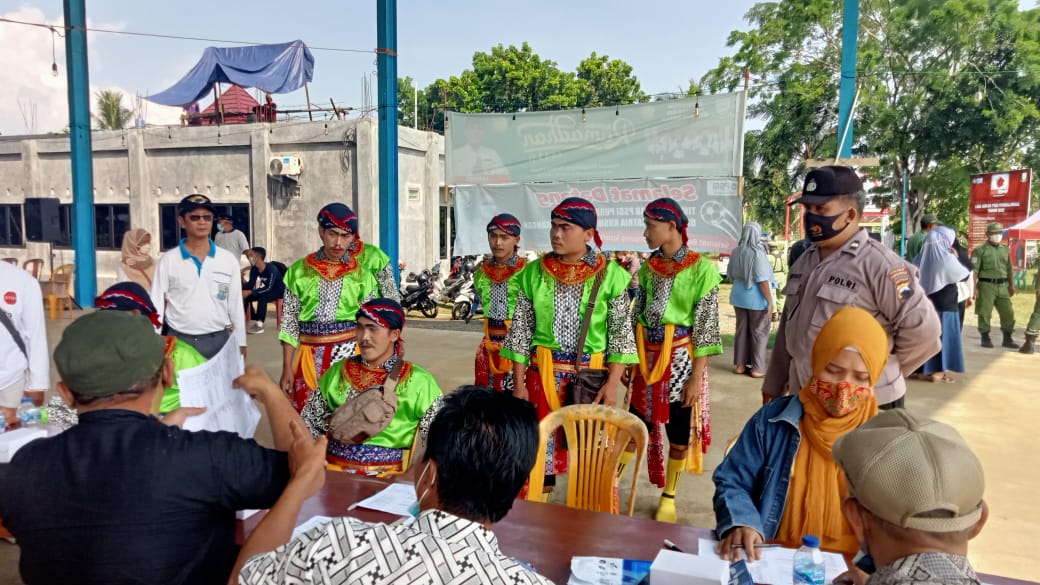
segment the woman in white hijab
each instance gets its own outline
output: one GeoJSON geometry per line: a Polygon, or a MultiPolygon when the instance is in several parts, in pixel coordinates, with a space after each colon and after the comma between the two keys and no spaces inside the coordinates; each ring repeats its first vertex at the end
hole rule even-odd
{"type": "Polygon", "coordinates": [[[942,324],[942,350],[922,366],[924,376],[934,382],[952,382],[946,371],[964,372],[964,362],[958,301],[958,283],[971,277],[971,272],[959,261],[954,245],[956,234],[952,229],[939,225],[928,233],[922,249],[915,262],[920,268],[920,284],[934,305],[942,324]]]}
{"type": "Polygon", "coordinates": [[[736,310],[736,329],[734,355],[735,374],[745,374],[750,367],[751,377],[763,378],[766,368],[766,350],[775,308],[771,285],[773,274],[772,266],[761,243],[762,229],[757,222],[748,222],[744,226],[739,244],[732,252],[727,274],[733,284],[729,300],[736,310]]]}

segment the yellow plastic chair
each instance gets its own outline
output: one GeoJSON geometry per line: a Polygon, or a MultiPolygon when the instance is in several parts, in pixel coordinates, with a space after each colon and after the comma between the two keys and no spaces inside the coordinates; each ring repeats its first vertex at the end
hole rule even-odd
{"type": "Polygon", "coordinates": [[[51,320],[55,320],[57,314],[63,315],[66,306],[71,313],[73,309],[72,286],[75,268],[74,264],[64,264],[54,269],[49,281],[42,283],[43,295],[49,310],[51,320]]]}
{"type": "Polygon", "coordinates": [[[648,433],[644,424],[638,417],[624,410],[599,404],[585,404],[561,407],[541,420],[538,456],[530,476],[527,499],[541,502],[546,464],[546,451],[549,437],[562,425],[568,448],[568,490],[566,506],[579,509],[615,513],[614,504],[617,469],[621,454],[630,443],[634,441],[636,448],[627,515],[633,515],[637,488],[638,471],[647,449],[648,433]]]}

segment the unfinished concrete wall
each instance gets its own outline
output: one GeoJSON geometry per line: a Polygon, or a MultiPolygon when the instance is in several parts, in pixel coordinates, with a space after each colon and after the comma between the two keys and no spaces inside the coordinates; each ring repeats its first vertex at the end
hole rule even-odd
{"type": "MultiPolygon", "coordinates": [[[[358,214],[362,239],[378,245],[378,124],[372,119],[205,127],[162,127],[93,133],[94,203],[129,204],[131,225],[151,231],[157,250],[160,230],[160,204],[175,204],[188,193],[203,193],[218,203],[248,203],[251,207],[251,243],[268,248],[268,257],[290,263],[319,247],[315,218],[321,207],[336,200],[350,205],[358,214]],[[299,155],[304,163],[297,190],[286,189],[281,178],[269,176],[268,165],[272,156],[299,155]]],[[[438,205],[443,176],[443,136],[399,127],[400,256],[409,267],[430,266],[438,259],[438,205]]],[[[22,204],[28,197],[56,197],[63,203],[72,203],[68,137],[63,136],[0,138],[0,204],[22,204]]],[[[97,251],[99,290],[114,282],[120,259],[118,250],[97,251]]],[[[0,247],[0,257],[45,258],[49,246],[28,241],[22,247],[0,247]]],[[[54,248],[54,265],[75,262],[72,249],[54,248]]]]}

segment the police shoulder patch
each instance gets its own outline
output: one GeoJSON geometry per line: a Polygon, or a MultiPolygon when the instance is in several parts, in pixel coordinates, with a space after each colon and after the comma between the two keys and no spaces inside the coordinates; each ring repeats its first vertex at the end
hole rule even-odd
{"type": "Polygon", "coordinates": [[[897,295],[900,300],[906,300],[913,294],[912,284],[912,279],[909,271],[904,267],[899,267],[889,271],[888,276],[897,291],[897,295]]]}

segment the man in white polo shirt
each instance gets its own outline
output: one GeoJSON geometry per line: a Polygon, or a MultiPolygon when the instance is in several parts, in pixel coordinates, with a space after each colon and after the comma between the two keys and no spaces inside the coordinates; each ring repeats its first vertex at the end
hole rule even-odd
{"type": "Polygon", "coordinates": [[[186,196],[178,205],[178,222],[187,235],[177,247],[162,254],[158,261],[150,295],[168,332],[191,345],[209,360],[224,346],[230,335],[234,337],[244,357],[246,353],[246,332],[241,290],[241,279],[238,259],[226,250],[217,247],[209,237],[215,212],[210,198],[200,194],[186,196]]]}
{"type": "Polygon", "coordinates": [[[46,335],[42,297],[39,283],[27,271],[2,261],[0,265],[0,320],[0,402],[0,414],[10,426],[16,419],[16,410],[23,396],[30,396],[37,405],[42,405],[45,391],[49,388],[49,352],[46,335]]]}

